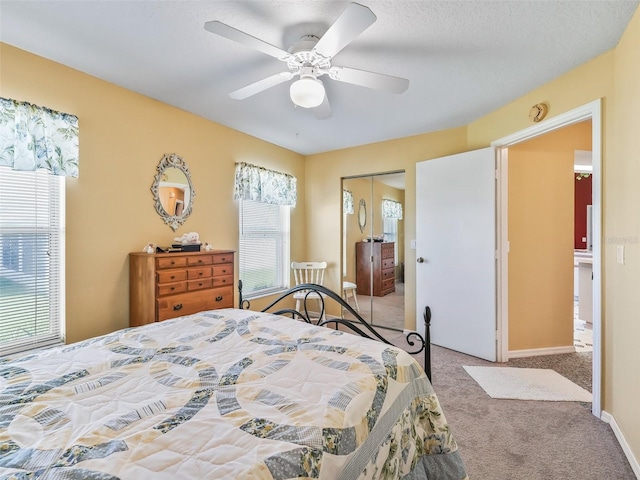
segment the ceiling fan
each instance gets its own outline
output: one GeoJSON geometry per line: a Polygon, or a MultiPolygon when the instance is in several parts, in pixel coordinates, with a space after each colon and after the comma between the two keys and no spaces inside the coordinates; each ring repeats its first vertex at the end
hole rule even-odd
{"type": "Polygon", "coordinates": [[[326,75],[333,80],[395,93],[403,93],[408,87],[409,81],[403,78],[331,64],[332,58],[372,24],[376,21],[376,17],[368,7],[355,3],[350,3],[320,39],[314,35],[305,35],[286,51],[218,21],[210,21],[205,23],[206,30],[276,58],[286,63],[288,70],[281,72],[248,85],[230,93],[229,97],[241,100],[288,81],[296,77],[300,77],[290,85],[290,97],[294,104],[306,108],[313,108],[317,118],[323,119],[331,117],[331,110],[324,86],[319,77],[326,75]]]}

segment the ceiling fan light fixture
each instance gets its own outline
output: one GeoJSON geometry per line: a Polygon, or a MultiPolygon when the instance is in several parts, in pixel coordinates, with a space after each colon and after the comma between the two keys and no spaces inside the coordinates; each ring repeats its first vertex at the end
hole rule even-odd
{"type": "Polygon", "coordinates": [[[325,94],[325,90],[322,82],[319,80],[311,76],[304,76],[290,85],[290,95],[291,99],[295,105],[305,108],[313,108],[322,104],[325,94]]]}

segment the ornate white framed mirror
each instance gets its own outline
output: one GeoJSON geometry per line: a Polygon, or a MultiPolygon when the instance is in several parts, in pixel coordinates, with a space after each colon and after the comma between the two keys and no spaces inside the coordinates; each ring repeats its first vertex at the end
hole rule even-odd
{"type": "Polygon", "coordinates": [[[165,154],[158,164],[156,174],[151,189],[155,204],[155,209],[165,223],[175,230],[184,223],[192,211],[195,194],[189,169],[185,161],[176,154],[165,154]]]}
{"type": "Polygon", "coordinates": [[[358,223],[360,231],[363,233],[367,222],[366,221],[366,202],[364,199],[360,199],[358,213],[358,223]]]}

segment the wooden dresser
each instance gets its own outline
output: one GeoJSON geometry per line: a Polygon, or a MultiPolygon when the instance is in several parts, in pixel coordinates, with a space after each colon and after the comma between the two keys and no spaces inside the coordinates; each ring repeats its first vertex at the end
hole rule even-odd
{"type": "Polygon", "coordinates": [[[142,252],[134,252],[129,254],[130,266],[130,326],[138,326],[207,310],[234,307],[234,252],[229,250],[215,250],[211,251],[149,254],[142,252]]]}
{"type": "Polygon", "coordinates": [[[392,242],[356,242],[356,274],[357,294],[379,296],[383,296],[395,291],[395,273],[394,252],[395,244],[392,242]],[[373,292],[371,289],[371,274],[373,274],[373,292]]]}

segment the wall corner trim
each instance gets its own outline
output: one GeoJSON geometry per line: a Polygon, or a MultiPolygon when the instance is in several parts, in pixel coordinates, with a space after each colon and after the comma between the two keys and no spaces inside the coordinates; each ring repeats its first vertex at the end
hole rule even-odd
{"type": "Polygon", "coordinates": [[[640,479],[640,466],[624,436],[615,419],[611,414],[603,410],[601,414],[601,420],[610,425],[625,455],[628,460],[633,471],[637,479],[640,479]]]}

